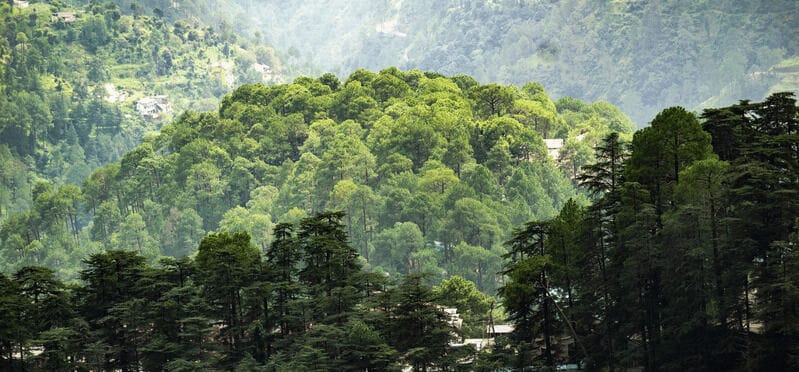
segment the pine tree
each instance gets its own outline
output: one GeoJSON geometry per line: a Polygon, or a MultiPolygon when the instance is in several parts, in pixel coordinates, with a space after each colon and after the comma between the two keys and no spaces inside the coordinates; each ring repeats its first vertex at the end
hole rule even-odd
{"type": "Polygon", "coordinates": [[[221,362],[223,366],[234,365],[241,356],[245,349],[248,324],[243,321],[244,307],[243,289],[257,280],[260,260],[259,251],[251,242],[248,233],[239,233],[229,234],[223,232],[209,235],[202,239],[196,259],[197,268],[203,285],[206,301],[211,307],[211,315],[220,320],[219,328],[219,336],[226,348],[225,358],[221,362]]]}
{"type": "Polygon", "coordinates": [[[418,274],[409,274],[393,292],[393,303],[396,304],[391,311],[391,331],[390,343],[401,355],[402,360],[412,366],[414,371],[427,371],[429,367],[438,365],[442,358],[449,350],[449,342],[452,337],[454,330],[447,322],[447,317],[443,311],[434,304],[434,297],[431,288],[423,284],[424,275],[418,274]]]}
{"type": "Polygon", "coordinates": [[[89,324],[91,328],[90,342],[107,347],[107,352],[96,356],[100,368],[130,370],[137,368],[139,361],[139,335],[146,323],[140,317],[142,302],[139,298],[138,282],[145,267],[145,259],[136,253],[128,251],[108,251],[92,255],[84,261],[88,267],[80,273],[80,277],[86,284],[79,292],[81,297],[80,314],[89,324]]]}
{"type": "MultiPolygon", "coordinates": [[[[513,337],[517,343],[518,352],[523,356],[529,352],[526,348],[534,345],[539,334],[543,335],[544,346],[542,358],[545,366],[555,367],[555,350],[552,340],[559,328],[552,296],[550,292],[551,279],[553,267],[551,248],[547,246],[547,239],[551,232],[552,227],[550,222],[533,221],[526,224],[524,228],[515,231],[512,238],[506,243],[511,251],[505,256],[509,261],[504,272],[509,278],[505,285],[499,290],[503,305],[508,313],[508,318],[514,325],[513,337]]],[[[520,358],[523,367],[533,361],[520,358]]]]}
{"type": "Polygon", "coordinates": [[[307,296],[313,299],[312,318],[330,324],[344,324],[358,302],[360,295],[356,278],[361,269],[357,253],[348,243],[347,235],[341,220],[344,214],[340,212],[324,212],[302,220],[298,234],[304,265],[298,274],[300,282],[307,287],[307,296]]]}

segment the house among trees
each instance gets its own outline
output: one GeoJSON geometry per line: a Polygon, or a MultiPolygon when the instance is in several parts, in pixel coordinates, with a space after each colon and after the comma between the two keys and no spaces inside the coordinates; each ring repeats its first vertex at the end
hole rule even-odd
{"type": "Polygon", "coordinates": [[[507,324],[509,325],[489,325],[486,327],[486,331],[483,338],[464,338],[461,343],[450,343],[450,346],[457,347],[466,345],[470,345],[474,346],[475,350],[479,352],[484,349],[495,345],[497,335],[498,336],[510,336],[514,329],[513,325],[507,324]]]}
{"type": "Polygon", "coordinates": [[[71,23],[75,22],[77,17],[75,12],[54,12],[51,17],[51,21],[56,22],[60,20],[61,21],[65,23],[71,23]]]}
{"type": "Polygon", "coordinates": [[[252,64],[252,69],[261,74],[262,78],[266,81],[269,81],[275,78],[276,75],[275,72],[269,65],[257,63],[252,64]]]}
{"type": "Polygon", "coordinates": [[[564,139],[544,139],[545,144],[547,148],[548,154],[555,160],[559,160],[559,152],[562,147],[564,143],[564,139]]]}
{"type": "Polygon", "coordinates": [[[479,352],[486,348],[490,347],[494,345],[494,338],[467,338],[463,340],[463,343],[453,343],[449,345],[456,347],[468,345],[472,345],[478,353],[479,352]]]}
{"type": "Polygon", "coordinates": [[[515,327],[511,324],[498,324],[496,325],[488,325],[486,329],[486,333],[489,338],[494,338],[498,336],[509,336],[513,331],[515,327]]]}
{"type": "Polygon", "coordinates": [[[141,99],[136,102],[136,110],[139,114],[141,116],[145,118],[156,119],[162,115],[172,111],[172,107],[168,100],[166,95],[158,95],[154,96],[148,96],[141,99]]]}
{"type": "Polygon", "coordinates": [[[14,0],[13,2],[13,6],[15,7],[22,8],[26,8],[29,6],[29,2],[28,1],[18,0],[14,0]]]}
{"type": "Polygon", "coordinates": [[[459,314],[457,308],[442,308],[443,312],[448,316],[447,323],[452,327],[458,329],[462,328],[463,320],[459,314]]]}

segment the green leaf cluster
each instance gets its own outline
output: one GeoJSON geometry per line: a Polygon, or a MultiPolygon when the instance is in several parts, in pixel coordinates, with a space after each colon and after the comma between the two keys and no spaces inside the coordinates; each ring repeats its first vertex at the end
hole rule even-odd
{"type": "Polygon", "coordinates": [[[464,76],[448,78],[436,74],[390,68],[376,73],[360,69],[342,82],[329,73],[318,78],[302,77],[287,85],[244,85],[222,99],[217,113],[187,111],[114,162],[93,172],[78,188],[43,185],[40,193],[34,188],[32,208],[11,218],[3,225],[4,266],[9,273],[27,264],[49,265],[74,279],[81,257],[103,249],[135,250],[153,263],[163,256],[182,257],[193,253],[201,236],[212,231],[249,232],[263,254],[271,242],[276,221],[295,221],[323,210],[340,210],[353,248],[366,259],[366,268],[397,278],[416,272],[430,274],[426,283],[435,283],[455,274],[475,283],[480,291],[492,294],[501,282],[501,258],[510,227],[527,219],[551,217],[570,198],[580,198],[567,170],[577,162],[566,154],[556,160],[549,155],[542,137],[555,134],[589,148],[591,139],[611,130],[617,121],[630,122],[619,112],[606,117],[596,113],[601,104],[585,104],[573,99],[561,109],[533,84],[521,88],[471,82],[464,76]],[[50,193],[57,195],[57,204],[51,207],[50,193]],[[53,226],[63,226],[72,239],[53,226]],[[532,101],[537,110],[523,109],[532,101]]]}
{"type": "MultiPolygon", "coordinates": [[[[390,284],[383,276],[363,271],[359,257],[348,244],[341,212],[324,212],[301,220],[298,224],[280,223],[276,229],[276,237],[263,258],[247,233],[213,233],[202,238],[196,258],[164,259],[151,266],[138,252],[111,250],[90,255],[84,262],[80,284],[66,286],[51,270],[38,266],[25,266],[10,278],[0,274],[0,317],[6,324],[0,333],[0,368],[7,370],[212,370],[275,371],[304,369],[315,370],[399,370],[406,365],[417,371],[455,367],[459,349],[449,345],[457,334],[430,287],[423,284],[420,274],[390,284]]],[[[463,303],[462,293],[447,298],[463,303]]]]}
{"type": "MultiPolygon", "coordinates": [[[[82,183],[95,169],[116,161],[173,116],[170,112],[160,112],[158,117],[142,117],[137,110],[137,102],[146,96],[165,95],[172,108],[178,112],[188,108],[207,110],[215,108],[219,97],[228,92],[234,84],[280,80],[282,67],[278,57],[258,61],[270,69],[254,79],[246,80],[254,72],[252,64],[245,66],[240,60],[273,50],[259,41],[222,35],[225,31],[200,21],[188,22],[184,18],[168,20],[161,17],[142,14],[135,8],[130,10],[112,2],[32,2],[4,3],[0,5],[0,144],[3,174],[0,184],[0,221],[27,209],[34,203],[30,190],[40,178],[57,185],[82,183]]],[[[184,12],[198,11],[196,7],[186,6],[184,12]]]]}
{"type": "MultiPolygon", "coordinates": [[[[512,234],[505,265],[508,281],[499,289],[503,304],[515,328],[511,338],[512,362],[522,366],[579,363],[591,370],[641,368],[648,370],[790,370],[797,368],[796,345],[799,336],[797,304],[799,283],[796,274],[799,173],[796,146],[799,141],[799,117],[793,93],[775,93],[762,102],[743,101],[732,106],[705,110],[701,119],[679,107],[666,108],[652,120],[652,125],[635,133],[630,144],[610,133],[597,148],[596,163],[583,168],[579,181],[596,199],[586,208],[569,201],[555,219],[529,223],[512,234]],[[571,343],[568,353],[558,348],[571,343]]],[[[506,351],[494,349],[495,354],[482,358],[490,361],[506,358],[506,351]]]]}

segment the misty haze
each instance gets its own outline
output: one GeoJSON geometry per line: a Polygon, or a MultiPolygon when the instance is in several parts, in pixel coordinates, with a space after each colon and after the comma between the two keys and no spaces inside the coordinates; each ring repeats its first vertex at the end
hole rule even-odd
{"type": "Polygon", "coordinates": [[[10,0],[0,3],[0,370],[7,371],[782,371],[799,370],[799,120],[795,96],[799,88],[799,1],[535,0],[480,1],[360,0],[279,1],[267,0],[10,0]]]}

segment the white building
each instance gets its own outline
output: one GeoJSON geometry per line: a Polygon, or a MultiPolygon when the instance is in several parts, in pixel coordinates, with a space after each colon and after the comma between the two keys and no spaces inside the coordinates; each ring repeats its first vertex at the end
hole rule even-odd
{"type": "Polygon", "coordinates": [[[500,335],[507,335],[512,333],[514,329],[514,326],[510,324],[499,324],[495,325],[491,325],[487,326],[486,331],[489,337],[493,338],[500,335]]]}
{"type": "Polygon", "coordinates": [[[544,139],[545,144],[547,148],[548,154],[555,160],[559,160],[559,153],[564,144],[564,139],[544,139]]]}
{"type": "Polygon", "coordinates": [[[156,96],[148,96],[143,98],[136,102],[136,110],[141,116],[146,118],[157,119],[160,115],[168,113],[172,111],[172,108],[165,95],[158,95],[156,96]]]}
{"type": "Polygon", "coordinates": [[[443,308],[444,313],[448,315],[449,319],[448,320],[448,324],[453,327],[458,329],[462,328],[463,320],[460,316],[458,312],[457,308],[443,308]]]}
{"type": "Polygon", "coordinates": [[[69,12],[56,12],[52,14],[51,19],[52,22],[62,21],[65,23],[72,23],[76,21],[77,17],[75,12],[67,11],[69,12]]]}

